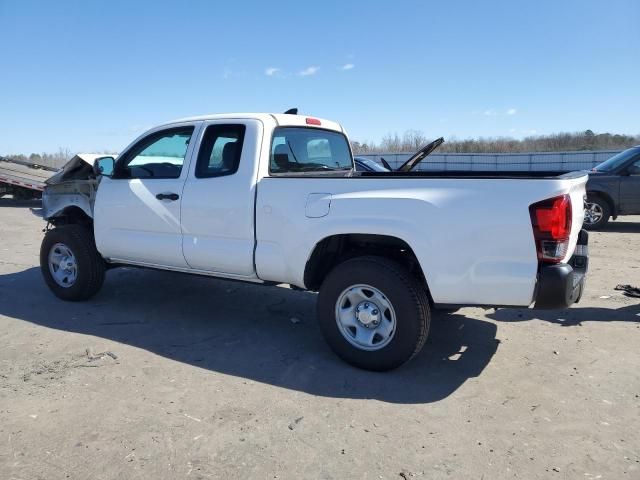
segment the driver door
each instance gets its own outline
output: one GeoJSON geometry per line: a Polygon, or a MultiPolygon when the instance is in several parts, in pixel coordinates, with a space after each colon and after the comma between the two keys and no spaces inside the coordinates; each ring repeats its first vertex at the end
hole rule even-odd
{"type": "Polygon", "coordinates": [[[181,210],[183,188],[187,175],[189,162],[194,148],[191,139],[195,138],[202,122],[179,124],[153,131],[135,143],[117,159],[112,178],[103,177],[98,188],[94,209],[96,245],[102,256],[110,260],[139,264],[187,268],[188,266],[182,253],[181,210]]]}
{"type": "Polygon", "coordinates": [[[633,214],[640,214],[640,159],[637,159],[626,168],[626,172],[627,174],[620,177],[620,213],[626,215],[633,214]]]}

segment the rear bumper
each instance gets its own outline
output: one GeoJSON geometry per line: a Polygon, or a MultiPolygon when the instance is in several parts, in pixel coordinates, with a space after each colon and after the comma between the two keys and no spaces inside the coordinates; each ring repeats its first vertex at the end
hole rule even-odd
{"type": "Polygon", "coordinates": [[[588,268],[588,234],[585,230],[581,230],[575,252],[567,264],[542,265],[539,269],[534,308],[539,309],[559,309],[566,308],[580,300],[584,289],[586,275],[588,268]]]}

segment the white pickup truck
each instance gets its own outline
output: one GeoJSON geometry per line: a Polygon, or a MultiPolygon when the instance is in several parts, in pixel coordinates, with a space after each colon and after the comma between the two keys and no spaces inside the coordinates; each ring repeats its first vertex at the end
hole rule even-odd
{"type": "Polygon", "coordinates": [[[343,127],[331,121],[293,114],[215,114],[185,119],[155,127],[138,138],[117,157],[98,158],[93,166],[78,159],[49,180],[43,196],[44,214],[50,225],[42,243],[40,259],[43,277],[54,294],[65,300],[83,300],[95,295],[102,286],[106,269],[127,264],[270,285],[283,284],[318,293],[317,316],[324,336],[334,351],[347,362],[365,369],[386,370],[397,367],[419,352],[428,334],[431,309],[451,309],[466,305],[564,308],[580,299],[587,267],[587,233],[582,230],[586,174],[538,172],[414,172],[409,167],[393,172],[357,172],[353,167],[353,156],[343,127]]]}

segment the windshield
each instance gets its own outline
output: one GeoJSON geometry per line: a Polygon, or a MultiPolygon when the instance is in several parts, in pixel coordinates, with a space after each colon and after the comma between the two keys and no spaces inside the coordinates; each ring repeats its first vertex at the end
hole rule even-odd
{"type": "Polygon", "coordinates": [[[615,170],[640,152],[640,148],[636,147],[624,151],[616,155],[601,163],[594,168],[595,171],[609,172],[615,170]]]}
{"type": "Polygon", "coordinates": [[[271,148],[270,165],[270,173],[311,172],[344,171],[352,169],[353,163],[350,149],[345,136],[337,132],[313,128],[295,127],[282,127],[276,129],[273,136],[271,148]]]}

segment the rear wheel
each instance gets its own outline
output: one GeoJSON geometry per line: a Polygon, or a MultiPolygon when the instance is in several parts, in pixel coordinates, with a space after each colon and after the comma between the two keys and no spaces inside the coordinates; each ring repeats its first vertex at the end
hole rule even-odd
{"type": "Polygon", "coordinates": [[[377,371],[386,371],[400,366],[419,352],[426,341],[430,319],[429,304],[425,287],[401,264],[383,257],[366,256],[347,260],[333,269],[322,284],[318,300],[318,317],[323,335],[336,354],[349,363],[360,368],[377,371]]]}
{"type": "Polygon", "coordinates": [[[45,281],[53,293],[63,300],[76,301],[88,299],[97,293],[103,284],[105,273],[105,262],[97,251],[92,233],[86,228],[79,225],[66,225],[47,231],[41,245],[40,258],[41,271],[45,281]]]}
{"type": "Polygon", "coordinates": [[[596,230],[605,226],[608,222],[611,215],[611,209],[608,202],[602,197],[595,195],[588,195],[585,205],[584,227],[589,230],[596,230]]]}

